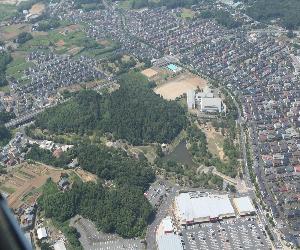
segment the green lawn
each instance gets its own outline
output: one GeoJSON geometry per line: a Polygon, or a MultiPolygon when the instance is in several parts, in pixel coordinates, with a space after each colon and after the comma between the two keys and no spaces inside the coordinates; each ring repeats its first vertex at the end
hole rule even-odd
{"type": "Polygon", "coordinates": [[[0,186],[0,190],[2,191],[10,194],[15,192],[16,190],[13,188],[12,187],[0,186]]]}
{"type": "Polygon", "coordinates": [[[13,77],[16,79],[20,80],[23,77],[24,73],[23,75],[24,70],[29,68],[30,67],[34,65],[32,62],[27,62],[23,56],[18,56],[20,57],[15,57],[13,60],[7,67],[6,73],[8,77],[13,77]]]}
{"type": "Polygon", "coordinates": [[[118,3],[118,7],[124,9],[131,9],[132,3],[134,1],[130,0],[125,0],[127,1],[121,1],[118,3]]]}
{"type": "Polygon", "coordinates": [[[185,19],[189,18],[193,18],[195,14],[193,10],[189,9],[185,9],[185,8],[182,10],[181,17],[185,19]]]}
{"type": "Polygon", "coordinates": [[[0,4],[0,22],[9,18],[15,14],[16,12],[16,7],[15,5],[7,4],[0,4]]]}
{"type": "Polygon", "coordinates": [[[3,92],[8,93],[9,91],[10,90],[8,85],[0,87],[0,92],[3,92]]]}

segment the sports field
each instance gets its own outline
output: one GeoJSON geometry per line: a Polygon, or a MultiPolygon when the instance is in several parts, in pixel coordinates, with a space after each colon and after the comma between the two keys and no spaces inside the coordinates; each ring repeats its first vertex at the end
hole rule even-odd
{"type": "Polygon", "coordinates": [[[144,70],[142,72],[140,72],[148,78],[150,78],[158,74],[158,72],[153,69],[149,68],[144,70]]]}
{"type": "Polygon", "coordinates": [[[178,97],[185,93],[187,93],[188,90],[192,89],[196,90],[198,86],[201,89],[207,86],[207,80],[204,79],[194,75],[184,74],[183,74],[178,77],[179,78],[173,79],[164,84],[159,86],[160,87],[155,88],[155,93],[160,94],[164,99],[171,100],[175,100],[177,96],[178,97]]]}

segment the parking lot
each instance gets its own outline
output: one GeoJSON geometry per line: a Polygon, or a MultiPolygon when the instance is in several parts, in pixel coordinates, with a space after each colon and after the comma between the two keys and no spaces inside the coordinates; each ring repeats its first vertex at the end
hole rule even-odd
{"type": "Polygon", "coordinates": [[[159,205],[159,204],[164,196],[167,192],[167,188],[165,184],[163,182],[159,181],[160,182],[156,182],[150,186],[148,190],[145,194],[146,198],[148,199],[151,204],[151,205],[155,206],[159,205]]]}
{"type": "Polygon", "coordinates": [[[140,241],[139,239],[124,239],[120,237],[115,234],[107,234],[100,232],[98,232],[94,224],[90,221],[81,217],[77,217],[72,220],[71,224],[78,230],[81,236],[79,239],[82,245],[85,250],[113,250],[118,249],[122,250],[126,249],[131,250],[140,250],[145,249],[144,245],[140,241]]]}
{"type": "Polygon", "coordinates": [[[243,249],[260,250],[271,249],[271,244],[267,241],[262,229],[257,222],[253,219],[249,221],[244,218],[238,218],[238,219],[222,221],[217,223],[208,223],[197,225],[192,226],[185,230],[183,230],[182,241],[185,247],[185,249],[190,250],[206,249],[209,250],[232,249],[243,249]]]}

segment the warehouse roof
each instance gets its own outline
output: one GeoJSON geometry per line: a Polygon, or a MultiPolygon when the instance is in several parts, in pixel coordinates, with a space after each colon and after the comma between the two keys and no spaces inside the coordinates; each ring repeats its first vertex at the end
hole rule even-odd
{"type": "Polygon", "coordinates": [[[181,239],[179,235],[173,234],[162,234],[157,240],[158,250],[171,250],[169,249],[176,250],[182,250],[183,248],[182,244],[181,243],[181,239]]]}
{"type": "Polygon", "coordinates": [[[207,193],[193,192],[187,193],[182,193],[178,195],[175,199],[176,206],[177,208],[177,212],[180,217],[180,219],[188,221],[192,221],[198,218],[208,218],[206,217],[214,218],[227,215],[228,216],[230,215],[235,216],[234,210],[229,199],[228,195],[212,195],[207,193]]]}
{"type": "Polygon", "coordinates": [[[236,208],[240,214],[245,213],[251,213],[256,211],[255,208],[252,203],[251,199],[248,196],[244,197],[234,198],[233,201],[236,207],[236,208]]]}
{"type": "Polygon", "coordinates": [[[162,223],[164,231],[173,231],[173,225],[172,220],[170,216],[167,217],[162,220],[162,223]]]}
{"type": "Polygon", "coordinates": [[[37,231],[38,239],[48,238],[46,237],[48,236],[47,233],[46,228],[44,227],[42,228],[38,228],[37,231]]]}
{"type": "Polygon", "coordinates": [[[66,248],[64,242],[61,240],[60,240],[56,242],[53,247],[54,247],[54,250],[66,250],[66,248]]]}

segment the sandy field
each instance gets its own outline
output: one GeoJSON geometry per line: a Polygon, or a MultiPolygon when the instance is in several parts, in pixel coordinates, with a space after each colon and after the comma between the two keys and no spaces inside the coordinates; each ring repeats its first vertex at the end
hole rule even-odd
{"type": "Polygon", "coordinates": [[[42,3],[37,3],[33,5],[29,11],[31,15],[32,13],[32,15],[34,14],[38,15],[42,14],[45,9],[45,5],[42,3]]]}
{"type": "Polygon", "coordinates": [[[148,78],[150,78],[158,74],[158,72],[150,68],[144,70],[142,72],[140,72],[148,78]]]}
{"type": "Polygon", "coordinates": [[[160,94],[164,99],[171,100],[175,100],[177,96],[178,97],[185,93],[187,93],[188,90],[192,89],[196,90],[198,86],[200,89],[205,87],[207,85],[207,81],[206,80],[196,76],[190,76],[182,75],[177,78],[166,83],[154,89],[155,93],[160,94]]]}

